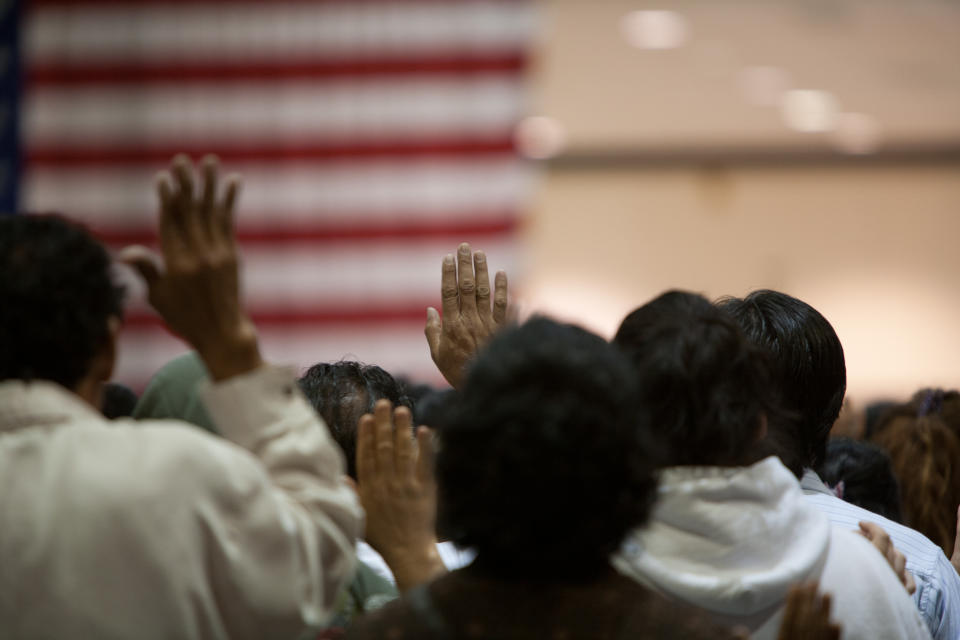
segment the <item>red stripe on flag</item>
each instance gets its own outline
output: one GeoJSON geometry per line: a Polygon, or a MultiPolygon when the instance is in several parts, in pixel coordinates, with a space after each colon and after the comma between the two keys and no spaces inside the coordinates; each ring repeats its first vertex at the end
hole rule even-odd
{"type": "Polygon", "coordinates": [[[198,158],[209,153],[217,154],[224,162],[264,161],[287,162],[379,159],[385,157],[465,156],[495,154],[515,154],[515,145],[512,135],[505,134],[498,137],[475,139],[466,138],[429,140],[423,139],[388,141],[331,143],[327,142],[306,143],[272,146],[224,146],[209,144],[198,144],[194,141],[179,144],[166,142],[166,146],[86,146],[77,148],[30,146],[25,151],[26,166],[60,167],[119,164],[164,164],[180,152],[198,158]]]}
{"type": "Polygon", "coordinates": [[[26,88],[42,86],[68,87],[82,85],[125,84],[146,85],[167,83],[174,84],[191,83],[214,84],[310,79],[315,80],[396,75],[502,73],[521,73],[527,65],[526,56],[520,53],[461,56],[444,54],[415,58],[354,59],[322,61],[241,62],[231,61],[198,63],[194,62],[156,64],[145,62],[112,62],[105,64],[47,64],[39,63],[28,66],[26,77],[26,88]]]}
{"type": "Polygon", "coordinates": [[[501,5],[522,5],[529,4],[529,0],[285,0],[275,3],[264,0],[32,0],[25,5],[28,10],[51,7],[77,7],[90,8],[104,6],[129,6],[162,8],[167,5],[183,4],[216,6],[224,4],[274,4],[278,5],[289,4],[306,4],[341,5],[346,8],[359,3],[390,5],[423,6],[427,7],[439,5],[479,3],[501,5]]]}
{"type": "MultiPolygon", "coordinates": [[[[333,325],[354,326],[358,324],[377,324],[426,322],[426,307],[431,306],[440,309],[439,294],[436,300],[424,301],[420,304],[413,304],[401,306],[355,308],[334,305],[326,307],[308,309],[260,310],[253,310],[249,312],[253,321],[258,327],[329,326],[333,325]]],[[[151,311],[134,310],[128,313],[124,319],[125,327],[136,328],[163,327],[164,323],[158,315],[151,311]]]]}
{"type": "MultiPolygon", "coordinates": [[[[407,214],[398,214],[395,222],[372,223],[364,226],[351,226],[304,224],[296,226],[266,227],[241,227],[236,234],[241,244],[276,244],[300,242],[323,243],[349,241],[408,240],[424,240],[440,238],[455,238],[457,242],[478,237],[510,233],[517,229],[518,223],[517,214],[506,214],[495,220],[477,220],[475,216],[457,214],[461,217],[476,220],[472,222],[461,222],[442,220],[436,222],[406,223],[402,220],[407,214]]],[[[94,234],[107,245],[156,244],[157,237],[154,229],[140,228],[94,228],[94,234]]],[[[270,215],[258,216],[262,220],[270,220],[270,215]]]]}

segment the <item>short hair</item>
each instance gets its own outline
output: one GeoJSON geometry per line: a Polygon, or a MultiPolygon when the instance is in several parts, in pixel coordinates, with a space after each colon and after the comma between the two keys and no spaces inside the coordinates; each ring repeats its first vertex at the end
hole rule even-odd
{"type": "Polygon", "coordinates": [[[0,216],[0,380],[48,380],[72,390],[88,374],[94,358],[110,339],[109,317],[122,318],[123,288],[115,284],[111,276],[111,260],[106,250],[85,228],[56,215],[0,216]]]}
{"type": "Polygon", "coordinates": [[[310,403],[325,421],[334,439],[343,451],[346,458],[348,476],[357,479],[356,462],[357,423],[364,414],[373,412],[376,401],[383,399],[389,400],[393,406],[405,406],[413,410],[413,403],[393,376],[379,366],[367,365],[353,361],[341,361],[330,363],[318,363],[309,368],[298,381],[299,386],[310,403]]]}
{"type": "Polygon", "coordinates": [[[609,558],[630,530],[646,522],[654,497],[656,484],[646,432],[636,424],[633,377],[628,361],[604,340],[580,328],[539,317],[498,333],[477,356],[469,369],[462,389],[438,433],[437,471],[439,528],[458,546],[475,548],[478,564],[501,577],[520,575],[563,580],[578,579],[609,567],[609,558]]]}
{"type": "Polygon", "coordinates": [[[735,321],[700,295],[681,291],[669,291],[633,311],[624,319],[613,341],[630,359],[638,375],[637,393],[643,412],[666,446],[665,465],[736,465],[752,463],[773,452],[768,450],[769,442],[757,442],[762,420],[779,420],[780,409],[768,381],[768,364],[763,352],[746,340],[735,321]]]}
{"type": "Polygon", "coordinates": [[[896,522],[902,522],[900,490],[888,453],[878,446],[862,441],[845,438],[833,438],[828,442],[825,460],[817,471],[822,480],[837,491],[837,495],[845,501],[873,512],[896,522]]]}
{"type": "Polygon", "coordinates": [[[134,391],[125,385],[113,382],[109,382],[104,384],[102,388],[100,409],[104,416],[109,419],[114,419],[126,417],[132,417],[136,405],[138,401],[138,397],[134,391]]]}
{"type": "Polygon", "coordinates": [[[806,467],[815,468],[822,464],[830,431],[841,410],[846,388],[846,371],[843,349],[837,334],[826,318],[810,305],[784,293],[768,290],[759,290],[751,293],[745,298],[723,298],[717,304],[737,321],[749,339],[772,354],[773,378],[785,409],[793,413],[797,420],[793,433],[798,451],[806,467]]]}
{"type": "MultiPolygon", "coordinates": [[[[913,401],[890,410],[882,417],[872,441],[889,452],[893,468],[900,482],[904,524],[921,532],[939,545],[949,558],[953,552],[957,519],[957,506],[960,502],[960,438],[937,409],[916,395],[913,401]]],[[[923,396],[935,395],[937,390],[924,390],[923,396]]]]}

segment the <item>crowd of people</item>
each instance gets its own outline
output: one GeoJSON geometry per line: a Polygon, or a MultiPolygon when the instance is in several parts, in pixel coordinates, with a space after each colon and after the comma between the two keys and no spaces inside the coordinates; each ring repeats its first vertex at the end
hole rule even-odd
{"type": "Polygon", "coordinates": [[[206,157],[199,167],[180,155],[157,183],[159,255],[134,246],[116,256],[144,278],[152,307],[193,350],[160,369],[140,397],[111,381],[125,293],[112,279],[112,258],[85,228],[55,214],[0,217],[0,638],[500,639],[742,638],[785,639],[960,639],[960,549],[956,543],[960,482],[960,393],[931,388],[877,410],[855,439],[833,437],[845,402],[846,372],[842,345],[827,319],[811,306],[785,293],[765,290],[713,302],[692,292],[668,291],[627,314],[612,341],[542,316],[519,322],[510,314],[506,273],[490,274],[485,255],[466,244],[441,259],[441,309],[427,309],[426,347],[450,388],[441,390],[396,378],[379,366],[355,362],[318,363],[303,372],[266,363],[241,294],[233,216],[240,182],[220,179],[217,158],[206,157]]]}

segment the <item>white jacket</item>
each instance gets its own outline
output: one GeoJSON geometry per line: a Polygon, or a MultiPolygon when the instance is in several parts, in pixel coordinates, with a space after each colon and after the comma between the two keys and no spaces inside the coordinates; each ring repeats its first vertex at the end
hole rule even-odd
{"type": "Polygon", "coordinates": [[[350,579],[354,562],[354,539],[362,525],[362,512],[353,493],[343,481],[343,457],[323,423],[298,392],[293,371],[265,368],[208,387],[203,394],[208,411],[229,441],[176,421],[109,422],[73,394],[50,382],[0,382],[0,638],[125,640],[294,638],[305,626],[320,624],[335,606],[339,589],[350,579]]]}
{"type": "Polygon", "coordinates": [[[916,607],[883,557],[862,537],[851,531],[832,528],[826,518],[805,500],[797,481],[777,458],[771,457],[749,467],[675,467],[662,471],[657,505],[648,526],[633,533],[613,561],[619,571],[673,598],[710,611],[722,623],[747,626],[755,639],[777,638],[786,593],[794,583],[819,580],[821,590],[833,596],[832,618],[843,626],[844,640],[907,640],[930,638],[916,607]]]}

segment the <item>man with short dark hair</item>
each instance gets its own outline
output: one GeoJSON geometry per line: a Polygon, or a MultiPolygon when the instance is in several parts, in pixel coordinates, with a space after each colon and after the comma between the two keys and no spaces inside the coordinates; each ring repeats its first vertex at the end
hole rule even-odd
{"type": "Polygon", "coordinates": [[[241,303],[232,213],[239,182],[230,181],[223,196],[217,196],[217,159],[206,158],[197,190],[192,162],[181,156],[158,182],[163,267],[142,247],[125,254],[147,282],[150,300],[167,324],[199,353],[213,381],[203,391],[205,403],[224,440],[177,422],[109,422],[98,413],[100,384],[112,374],[121,310],[120,290],[111,282],[108,253],[82,228],[56,217],[11,217],[0,222],[0,637],[129,639],[295,637],[304,627],[321,623],[329,614],[353,567],[353,543],[363,519],[354,494],[343,480],[343,458],[320,419],[297,391],[294,372],[263,364],[255,330],[241,303]]]}
{"type": "Polygon", "coordinates": [[[648,526],[635,530],[616,557],[617,569],[679,601],[707,609],[722,623],[746,626],[755,640],[776,638],[791,584],[814,581],[835,600],[835,617],[849,640],[898,640],[930,638],[925,626],[894,572],[868,542],[851,531],[835,529],[818,510],[806,502],[793,474],[770,452],[768,432],[780,413],[770,381],[769,357],[745,338],[735,321],[700,295],[675,291],[664,294],[627,316],[613,341],[630,357],[638,377],[635,391],[641,410],[637,428],[652,430],[667,449],[659,477],[658,499],[648,526]]]}
{"type": "Polygon", "coordinates": [[[760,289],[742,299],[732,298],[721,299],[717,304],[736,320],[748,338],[771,354],[773,366],[772,379],[786,410],[793,414],[794,422],[779,433],[793,448],[784,455],[796,457],[798,463],[788,465],[799,477],[807,500],[823,512],[834,525],[856,530],[860,521],[873,522],[880,526],[907,557],[907,569],[915,576],[917,587],[913,597],[935,640],[954,640],[960,637],[960,577],[938,546],[916,531],[837,498],[812,469],[823,461],[830,430],[840,411],[846,387],[846,374],[843,348],[832,326],[815,308],[785,293],[760,289]]]}

